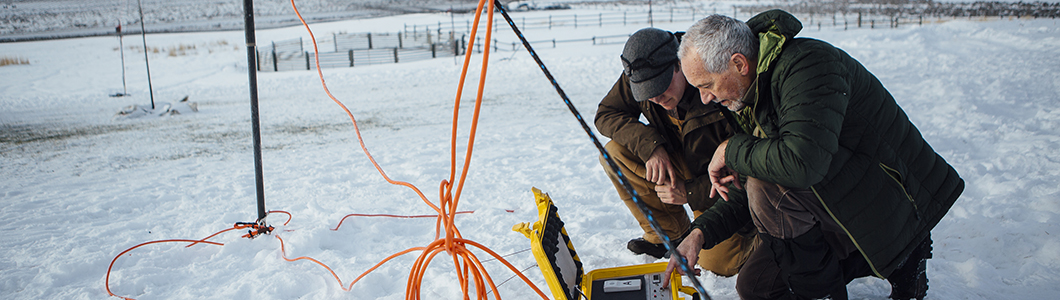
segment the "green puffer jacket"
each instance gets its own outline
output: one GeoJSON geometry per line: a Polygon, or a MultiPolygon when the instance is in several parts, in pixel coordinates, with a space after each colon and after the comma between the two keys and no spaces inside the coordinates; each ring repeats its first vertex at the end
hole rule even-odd
{"type": "MultiPolygon", "coordinates": [[[[886,278],[943,217],[963,191],[964,183],[955,170],[931,148],[879,80],[847,53],[825,42],[807,38],[793,38],[803,27],[795,17],[781,10],[770,10],[754,17],[746,23],[760,38],[757,90],[749,91],[747,97],[754,102],[741,112],[741,128],[755,128],[756,135],[738,134],[729,140],[725,156],[727,165],[740,174],[789,187],[812,190],[829,216],[841,226],[870,265],[877,277],[886,278]]],[[[715,220],[696,220],[700,229],[712,222],[739,222],[741,218],[714,214],[715,220]]],[[[719,211],[739,209],[746,196],[741,194],[737,201],[717,207],[719,211]]]]}
{"type": "Polygon", "coordinates": [[[714,151],[721,142],[730,137],[733,130],[724,117],[724,108],[713,103],[705,105],[700,101],[698,91],[692,86],[687,86],[678,108],[685,111],[684,119],[686,124],[680,128],[672,124],[665,109],[649,101],[638,102],[634,100],[627,76],[623,73],[608,94],[601,100],[595,118],[595,125],[601,134],[624,146],[644,161],[648,160],[655,149],[661,146],[672,155],[681,155],[693,176],[685,181],[688,203],[690,208],[697,211],[702,211],[711,207],[717,199],[709,197],[710,182],[706,172],[714,151]],[[642,114],[649,124],[642,123],[639,119],[642,114]]]}

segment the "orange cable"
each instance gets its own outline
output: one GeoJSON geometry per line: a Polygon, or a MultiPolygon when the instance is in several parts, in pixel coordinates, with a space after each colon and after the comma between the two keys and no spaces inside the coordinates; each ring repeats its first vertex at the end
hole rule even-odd
{"type": "MultiPolygon", "coordinates": [[[[417,193],[424,202],[437,211],[441,213],[441,210],[428,200],[424,194],[416,187],[408,182],[400,181],[395,181],[389,178],[367,149],[355,118],[350,110],[330,92],[325,81],[320,67],[319,56],[315,54],[314,58],[317,72],[324,90],[329,97],[344,110],[353,123],[359,144],[362,149],[377,170],[386,181],[391,184],[405,186],[417,193]]],[[[297,16],[308,32],[313,43],[314,53],[319,53],[315,37],[310,28],[298,10],[293,0],[289,0],[297,16]]]]}
{"type": "MultiPolygon", "coordinates": [[[[419,299],[419,289],[425,269],[433,258],[441,251],[446,251],[453,259],[460,281],[461,287],[468,299],[468,275],[474,277],[478,299],[485,299],[483,275],[496,294],[496,286],[475,256],[463,244],[470,244],[488,252],[516,273],[543,298],[548,297],[517,269],[497,254],[480,244],[462,238],[454,222],[460,195],[469,169],[477,125],[481,106],[489,55],[489,46],[492,30],[494,1],[479,0],[470,39],[473,47],[483,7],[489,9],[483,59],[469,139],[459,183],[454,195],[452,186],[455,181],[456,157],[456,138],[460,100],[470,61],[472,50],[466,52],[454,106],[454,117],[451,144],[450,179],[442,181],[439,192],[440,197],[438,206],[429,201],[421,191],[410,183],[390,179],[374,159],[366,147],[353,114],[328,89],[319,64],[319,56],[315,57],[318,76],[327,95],[343,109],[353,122],[360,146],[377,170],[388,183],[405,186],[416,192],[425,203],[438,212],[439,217],[436,223],[436,232],[444,224],[446,235],[445,239],[437,239],[426,247],[414,248],[392,255],[361,275],[359,279],[393,257],[417,250],[423,251],[410,271],[409,281],[406,287],[406,299],[419,299]],[[461,261],[462,257],[464,271],[460,271],[461,261]]],[[[299,12],[293,0],[291,0],[292,8],[308,32],[313,43],[314,53],[319,53],[315,38],[309,26],[299,12]]],[[[294,259],[308,259],[326,267],[338,279],[334,272],[323,264],[306,256],[294,259]]]]}
{"type": "MultiPolygon", "coordinates": [[[[336,231],[341,227],[343,223],[347,218],[352,216],[367,217],[381,217],[404,218],[437,218],[439,215],[404,215],[382,214],[355,214],[348,214],[342,218],[336,227],[329,230],[336,231]]],[[[474,211],[461,211],[456,214],[465,214],[474,213],[474,211]]]]}
{"type": "Polygon", "coordinates": [[[216,242],[201,240],[175,239],[169,239],[165,240],[159,240],[142,243],[127,249],[118,254],[112,261],[109,266],[107,272],[105,280],[105,286],[107,293],[112,296],[130,300],[134,298],[119,296],[112,292],[109,287],[109,280],[112,268],[117,259],[126,253],[132,250],[143,246],[157,243],[174,242],[183,242],[202,243],[210,244],[214,245],[223,246],[224,244],[216,242]]]}
{"type": "Polygon", "coordinates": [[[234,226],[217,232],[205,238],[196,241],[190,244],[185,246],[185,248],[187,248],[193,246],[197,244],[207,242],[205,241],[215,236],[228,231],[246,228],[250,226],[246,226],[236,225],[234,226]]]}
{"type": "Polygon", "coordinates": [[[272,210],[274,211],[268,211],[266,215],[267,218],[267,215],[275,212],[276,213],[282,213],[287,215],[288,216],[288,220],[284,222],[283,226],[284,225],[285,226],[291,221],[293,217],[292,217],[291,213],[285,211],[277,210],[272,210]]]}

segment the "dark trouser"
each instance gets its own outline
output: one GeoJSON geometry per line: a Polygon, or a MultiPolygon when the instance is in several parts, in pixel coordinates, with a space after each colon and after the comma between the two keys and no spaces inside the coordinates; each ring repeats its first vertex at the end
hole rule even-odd
{"type": "Polygon", "coordinates": [[[809,190],[790,189],[749,177],[747,189],[752,218],[758,230],[762,244],[757,247],[743,267],[737,280],[737,290],[742,299],[813,299],[831,295],[833,299],[846,299],[845,284],[856,278],[872,275],[867,263],[840,228],[824,211],[813,192],[809,190]]]}
{"type": "Polygon", "coordinates": [[[803,235],[793,239],[779,239],[763,234],[759,234],[761,243],[745,263],[738,276],[736,287],[741,299],[813,299],[829,296],[833,299],[847,299],[845,285],[854,279],[871,275],[871,269],[862,256],[856,252],[848,254],[846,259],[840,259],[822,239],[824,233],[816,226],[803,235]]]}

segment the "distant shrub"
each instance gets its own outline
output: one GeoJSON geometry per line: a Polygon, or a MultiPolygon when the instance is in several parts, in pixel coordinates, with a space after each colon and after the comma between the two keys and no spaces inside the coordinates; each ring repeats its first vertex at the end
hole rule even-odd
{"type": "Polygon", "coordinates": [[[4,57],[0,57],[0,66],[15,65],[27,65],[31,63],[27,60],[27,59],[19,57],[15,57],[3,56],[4,57]]]}

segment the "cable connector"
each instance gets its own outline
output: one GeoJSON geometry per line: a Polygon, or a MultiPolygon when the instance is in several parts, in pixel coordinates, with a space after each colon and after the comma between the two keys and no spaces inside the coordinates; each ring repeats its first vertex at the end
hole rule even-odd
{"type": "Polygon", "coordinates": [[[241,237],[245,238],[253,239],[262,234],[267,234],[271,233],[275,228],[264,223],[264,220],[261,220],[260,223],[246,222],[239,222],[235,223],[234,227],[238,229],[249,228],[248,233],[241,237]]]}

